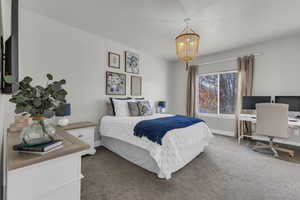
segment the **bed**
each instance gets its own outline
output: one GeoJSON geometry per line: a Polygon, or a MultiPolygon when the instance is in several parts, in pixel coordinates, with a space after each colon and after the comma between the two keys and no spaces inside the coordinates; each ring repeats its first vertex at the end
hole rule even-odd
{"type": "Polygon", "coordinates": [[[162,140],[162,145],[155,143],[144,137],[138,137],[133,134],[133,130],[137,123],[146,120],[173,116],[166,114],[155,114],[150,116],[140,116],[136,117],[128,116],[123,117],[111,116],[104,116],[101,120],[99,130],[101,138],[101,144],[108,149],[135,164],[158,175],[159,178],[170,179],[172,174],[183,167],[204,151],[205,147],[209,144],[210,139],[213,137],[209,128],[204,122],[197,123],[187,127],[168,131],[162,140]]]}

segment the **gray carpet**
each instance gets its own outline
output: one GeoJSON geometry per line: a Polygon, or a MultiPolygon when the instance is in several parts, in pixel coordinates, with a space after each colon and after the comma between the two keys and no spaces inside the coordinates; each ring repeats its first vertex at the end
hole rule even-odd
{"type": "Polygon", "coordinates": [[[157,178],[157,176],[141,168],[134,165],[111,152],[103,148],[98,148],[96,155],[84,157],[82,167],[85,178],[82,181],[82,200],[191,200],[300,200],[300,166],[299,164],[276,159],[272,157],[252,151],[244,145],[239,145],[232,139],[220,136],[215,137],[206,151],[181,170],[174,174],[171,180],[164,180],[157,178]]]}

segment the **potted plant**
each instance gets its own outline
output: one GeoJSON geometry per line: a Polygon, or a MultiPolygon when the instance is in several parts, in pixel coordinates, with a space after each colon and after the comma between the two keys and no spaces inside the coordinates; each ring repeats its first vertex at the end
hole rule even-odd
{"type": "Polygon", "coordinates": [[[51,133],[55,132],[54,128],[45,124],[44,120],[53,117],[55,114],[55,112],[62,108],[66,103],[66,99],[67,91],[61,87],[67,82],[63,79],[59,81],[53,81],[53,77],[51,74],[47,74],[47,79],[48,79],[46,87],[38,86],[40,85],[32,86],[31,83],[33,79],[28,76],[23,79],[19,84],[19,89],[16,94],[11,97],[9,101],[16,105],[15,112],[17,114],[28,114],[32,119],[30,125],[23,129],[21,136],[22,142],[29,145],[33,145],[48,142],[52,140],[51,133]]]}

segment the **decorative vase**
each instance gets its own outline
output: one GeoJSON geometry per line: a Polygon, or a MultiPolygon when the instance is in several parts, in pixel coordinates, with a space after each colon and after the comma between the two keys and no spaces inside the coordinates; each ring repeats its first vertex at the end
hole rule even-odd
{"type": "Polygon", "coordinates": [[[54,136],[55,130],[52,126],[48,125],[46,125],[44,119],[40,117],[34,117],[33,116],[32,121],[26,128],[24,128],[21,134],[21,141],[26,144],[30,145],[34,145],[43,143],[50,142],[52,139],[53,134],[54,136]]]}

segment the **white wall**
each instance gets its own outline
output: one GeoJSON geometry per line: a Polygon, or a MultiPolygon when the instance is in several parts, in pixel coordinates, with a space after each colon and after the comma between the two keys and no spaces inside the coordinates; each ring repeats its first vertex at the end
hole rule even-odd
{"type": "MultiPolygon", "coordinates": [[[[244,55],[254,52],[261,52],[263,55],[257,57],[254,74],[254,86],[253,91],[254,95],[269,95],[273,96],[278,95],[300,95],[299,75],[300,73],[300,59],[299,55],[300,49],[300,34],[298,35],[292,36],[262,43],[246,47],[201,57],[192,63],[195,64],[199,64],[221,59],[244,55]]],[[[172,113],[185,113],[185,99],[186,73],[183,65],[177,62],[172,64],[171,76],[176,77],[171,84],[175,86],[171,95],[172,103],[169,107],[172,113]]],[[[234,131],[234,125],[233,120],[224,120],[220,124],[220,120],[212,119],[206,119],[214,129],[229,131],[234,131]]],[[[226,68],[230,67],[236,63],[234,62],[227,62],[211,65],[209,65],[202,68],[203,71],[215,70],[222,70],[222,65],[226,68]]]]}
{"type": "Polygon", "coordinates": [[[13,0],[1,0],[1,13],[2,17],[4,38],[5,40],[10,36],[11,30],[11,1],[13,0]]]}
{"type": "MultiPolygon", "coordinates": [[[[21,9],[20,12],[19,60],[20,66],[20,79],[27,75],[32,76],[36,83],[45,85],[46,77],[46,73],[52,73],[56,79],[60,79],[65,78],[67,82],[66,88],[69,93],[67,100],[72,104],[72,116],[70,116],[70,121],[97,121],[99,116],[104,112],[106,103],[108,98],[105,94],[105,72],[108,70],[124,73],[124,50],[130,50],[140,54],[141,64],[141,74],[143,78],[143,96],[151,101],[168,100],[168,85],[169,71],[168,62],[110,40],[78,29],[39,15],[31,11],[21,9]],[[107,67],[107,52],[110,51],[121,54],[121,70],[116,70],[107,67]]],[[[127,74],[127,95],[130,95],[130,74],[127,74]]]]}

